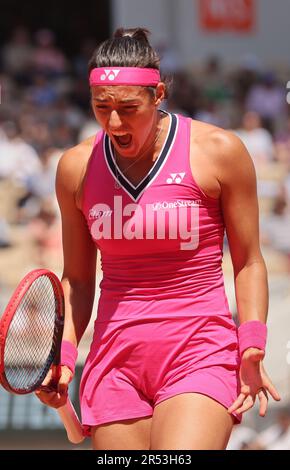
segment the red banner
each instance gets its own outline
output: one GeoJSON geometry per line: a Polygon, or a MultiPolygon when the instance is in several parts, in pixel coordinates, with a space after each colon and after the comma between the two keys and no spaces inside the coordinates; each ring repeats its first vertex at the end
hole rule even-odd
{"type": "Polygon", "coordinates": [[[254,14],[255,0],[199,0],[199,9],[200,23],[203,30],[210,31],[234,31],[249,32],[253,30],[254,24],[254,14]]]}

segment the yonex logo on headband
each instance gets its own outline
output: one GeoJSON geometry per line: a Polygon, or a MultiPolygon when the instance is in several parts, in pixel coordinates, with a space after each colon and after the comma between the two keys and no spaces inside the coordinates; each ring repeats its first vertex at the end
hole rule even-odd
{"type": "Polygon", "coordinates": [[[105,73],[101,75],[100,79],[103,81],[105,81],[107,79],[111,81],[113,81],[118,75],[120,71],[120,69],[105,69],[104,72],[105,73]]]}
{"type": "Polygon", "coordinates": [[[132,67],[120,67],[116,68],[108,69],[104,67],[97,67],[91,70],[89,80],[90,86],[94,86],[101,85],[99,86],[112,85],[122,85],[153,86],[157,86],[161,79],[159,70],[155,69],[148,68],[132,67]]]}

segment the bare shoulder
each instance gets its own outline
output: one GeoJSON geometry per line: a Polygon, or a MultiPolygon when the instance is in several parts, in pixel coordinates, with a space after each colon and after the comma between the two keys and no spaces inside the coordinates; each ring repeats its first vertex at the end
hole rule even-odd
{"type": "Polygon", "coordinates": [[[92,136],[64,152],[59,161],[57,171],[56,186],[58,192],[64,191],[73,194],[77,196],[78,192],[81,187],[90,157],[92,152],[95,136],[92,136]]]}
{"type": "Polygon", "coordinates": [[[197,121],[192,121],[191,132],[191,143],[198,146],[208,155],[219,158],[225,158],[228,156],[233,156],[245,149],[244,145],[238,136],[231,131],[223,129],[213,125],[197,121]]]}
{"type": "Polygon", "coordinates": [[[254,172],[254,168],[252,160],[246,148],[239,137],[231,131],[223,129],[213,125],[193,120],[191,128],[191,146],[202,158],[205,166],[211,169],[217,180],[221,182],[229,177],[231,178],[234,174],[239,174],[240,171],[250,172],[254,172]]]}
{"type": "Polygon", "coordinates": [[[73,147],[66,150],[61,157],[59,161],[58,168],[58,172],[62,175],[67,175],[71,176],[74,181],[78,177],[80,172],[86,168],[89,159],[93,148],[94,137],[91,137],[73,147]]]}

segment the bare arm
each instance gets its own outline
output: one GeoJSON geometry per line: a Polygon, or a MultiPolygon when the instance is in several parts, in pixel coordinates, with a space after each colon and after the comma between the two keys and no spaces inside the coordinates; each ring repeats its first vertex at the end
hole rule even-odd
{"type": "MultiPolygon", "coordinates": [[[[88,145],[80,145],[63,153],[58,165],[56,181],[56,192],[61,212],[64,264],[62,279],[65,299],[65,320],[63,338],[77,346],[90,320],[93,305],[95,288],[96,254],[96,248],[91,238],[84,216],[78,207],[76,199],[81,184],[89,154],[88,145]]],[[[61,376],[58,382],[57,391],[45,391],[41,389],[35,393],[42,403],[57,408],[66,404],[68,385],[74,375],[66,365],[61,367],[61,376]]],[[[52,376],[52,370],[50,370],[42,384],[46,385],[50,383],[52,376]]]]}
{"type": "MultiPolygon", "coordinates": [[[[223,213],[234,271],[237,306],[240,324],[252,320],[258,320],[265,323],[267,318],[268,304],[268,288],[266,267],[260,250],[259,239],[258,205],[256,190],[256,178],[252,161],[245,147],[237,137],[227,132],[221,132],[216,138],[216,146],[219,162],[217,175],[221,191],[221,201],[223,213]]],[[[255,347],[246,349],[242,356],[240,370],[241,390],[239,396],[231,406],[229,412],[243,413],[253,407],[257,395],[260,401],[260,415],[265,416],[268,404],[267,393],[271,394],[275,401],[279,401],[280,397],[264,369],[262,362],[265,352],[255,347]]]]}
{"type": "Polygon", "coordinates": [[[96,248],[91,238],[84,216],[77,206],[76,201],[76,196],[84,166],[82,157],[73,149],[68,151],[64,154],[59,162],[56,181],[56,192],[61,212],[62,222],[62,233],[63,243],[64,265],[62,280],[65,298],[65,322],[63,338],[77,345],[79,342],[90,320],[93,305],[95,289],[96,253],[96,248]]]}
{"type": "Polygon", "coordinates": [[[233,266],[239,323],[251,320],[259,320],[266,323],[268,307],[268,287],[266,266],[260,250],[259,239],[259,226],[258,205],[256,189],[256,177],[254,168],[251,158],[246,149],[239,139],[228,132],[222,139],[223,147],[221,151],[223,163],[219,173],[219,180],[221,188],[221,196],[222,208],[233,266]]]}

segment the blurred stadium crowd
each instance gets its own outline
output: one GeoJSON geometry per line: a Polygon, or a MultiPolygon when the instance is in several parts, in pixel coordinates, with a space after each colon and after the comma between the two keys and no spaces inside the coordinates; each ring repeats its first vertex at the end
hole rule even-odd
{"type": "MultiPolygon", "coordinates": [[[[57,39],[52,30],[42,29],[32,35],[26,28],[14,28],[9,40],[0,47],[0,79],[1,93],[0,116],[0,265],[0,306],[2,311],[11,292],[22,276],[31,268],[44,266],[61,274],[62,263],[60,221],[54,190],[56,166],[62,153],[99,129],[90,108],[90,97],[87,76],[87,63],[96,45],[90,38],[82,41],[77,56],[69,57],[57,45],[57,39]]],[[[164,109],[176,112],[229,129],[238,134],[251,154],[257,173],[260,214],[261,240],[270,276],[277,274],[289,282],[290,262],[290,117],[286,86],[290,76],[290,68],[272,69],[266,67],[253,55],[246,56],[237,67],[225,66],[218,57],[209,57],[203,62],[183,69],[164,43],[160,48],[162,72],[173,75],[171,95],[164,104],[164,109]]],[[[290,450],[290,413],[288,408],[278,415],[271,434],[258,436],[254,430],[240,427],[240,435],[232,444],[232,448],[270,448],[277,444],[290,450]],[[242,431],[246,433],[247,439],[243,438],[242,431]]],[[[227,273],[227,246],[225,242],[225,270],[227,273]]]]}

